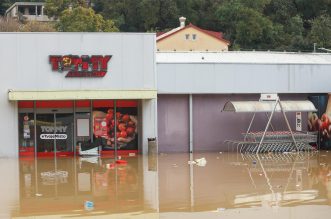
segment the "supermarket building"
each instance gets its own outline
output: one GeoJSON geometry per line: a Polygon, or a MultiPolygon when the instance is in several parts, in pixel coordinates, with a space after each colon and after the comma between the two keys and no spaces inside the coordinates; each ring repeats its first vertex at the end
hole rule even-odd
{"type": "MultiPolygon", "coordinates": [[[[156,52],[155,34],[146,33],[0,33],[0,71],[1,109],[2,119],[0,136],[2,140],[0,151],[0,157],[37,156],[75,156],[77,152],[77,145],[102,145],[102,155],[112,154],[115,148],[114,139],[118,139],[116,148],[120,154],[147,153],[148,147],[147,138],[157,137],[158,152],[220,151],[225,149],[223,141],[229,138],[238,138],[247,127],[251,118],[249,114],[240,114],[220,112],[226,101],[237,100],[258,100],[261,93],[278,93],[283,100],[319,100],[316,106],[325,112],[322,102],[327,102],[331,84],[331,56],[327,54],[310,53],[236,52],[205,53],[193,52],[156,52]]],[[[261,129],[265,124],[264,115],[259,115],[260,122],[254,129],[261,129]]],[[[307,114],[303,113],[302,127],[308,129],[307,114]]],[[[275,116],[274,126],[280,128],[285,124],[275,116]]],[[[291,126],[295,127],[295,115],[288,114],[291,126]]]]}

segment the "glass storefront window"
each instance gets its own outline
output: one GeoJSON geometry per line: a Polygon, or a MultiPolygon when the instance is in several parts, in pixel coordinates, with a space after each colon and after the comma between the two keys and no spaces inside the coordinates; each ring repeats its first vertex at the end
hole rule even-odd
{"type": "Polygon", "coordinates": [[[93,101],[93,135],[95,144],[102,146],[102,151],[114,150],[115,133],[114,130],[116,127],[116,132],[117,146],[119,150],[138,150],[138,134],[137,130],[138,122],[137,115],[138,117],[137,102],[135,101],[117,101],[116,123],[115,125],[114,112],[114,101],[106,100],[97,101],[93,101]]]}
{"type": "Polygon", "coordinates": [[[34,152],[34,114],[32,113],[19,113],[19,122],[18,126],[19,130],[19,149],[20,153],[25,153],[34,152]]]}

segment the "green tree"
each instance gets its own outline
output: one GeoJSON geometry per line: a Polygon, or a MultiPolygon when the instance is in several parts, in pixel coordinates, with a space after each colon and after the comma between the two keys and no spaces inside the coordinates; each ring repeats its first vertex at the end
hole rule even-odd
{"type": "Polygon", "coordinates": [[[40,22],[34,21],[31,21],[27,22],[23,25],[22,26],[20,30],[22,32],[56,32],[56,30],[53,23],[47,22],[40,22]]]}
{"type": "Polygon", "coordinates": [[[45,9],[45,13],[50,17],[58,18],[64,10],[69,9],[69,7],[74,8],[79,6],[83,7],[87,7],[86,2],[87,1],[81,0],[45,0],[46,4],[45,9]]]}
{"type": "Polygon", "coordinates": [[[114,24],[114,22],[110,20],[106,20],[99,14],[95,14],[94,10],[90,8],[85,8],[80,6],[72,9],[66,9],[61,13],[59,22],[56,25],[58,31],[67,32],[115,32],[119,30],[114,24]]]}
{"type": "Polygon", "coordinates": [[[318,46],[321,47],[331,48],[331,18],[329,15],[325,14],[323,15],[321,15],[313,20],[312,22],[312,26],[310,34],[310,40],[311,44],[316,43],[317,43],[318,46]]]}

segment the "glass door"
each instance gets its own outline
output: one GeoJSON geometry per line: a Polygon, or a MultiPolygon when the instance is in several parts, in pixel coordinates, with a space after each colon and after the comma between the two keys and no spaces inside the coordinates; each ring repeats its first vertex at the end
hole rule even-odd
{"type": "Polygon", "coordinates": [[[64,156],[73,154],[73,113],[45,113],[43,114],[37,114],[36,117],[37,148],[38,156],[54,156],[54,152],[58,156],[64,156]]]}

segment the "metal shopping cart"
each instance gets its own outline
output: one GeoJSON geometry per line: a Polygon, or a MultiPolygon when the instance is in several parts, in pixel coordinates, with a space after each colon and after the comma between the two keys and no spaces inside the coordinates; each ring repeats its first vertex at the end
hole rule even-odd
{"type": "Polygon", "coordinates": [[[237,152],[246,153],[255,153],[278,152],[305,151],[311,151],[315,149],[311,146],[317,142],[317,132],[312,132],[292,131],[285,112],[312,112],[317,111],[313,104],[309,100],[299,101],[280,101],[278,94],[261,94],[261,97],[259,101],[230,101],[225,104],[222,111],[239,112],[252,112],[253,115],[246,133],[242,133],[242,139],[238,140],[225,140],[224,142],[228,147],[228,151],[230,148],[236,148],[237,152]],[[268,120],[264,131],[250,131],[255,118],[256,113],[265,113],[268,120]],[[281,112],[285,120],[288,130],[275,131],[271,123],[273,117],[275,112],[281,112]],[[269,127],[271,127],[273,131],[268,131],[269,127]]]}

